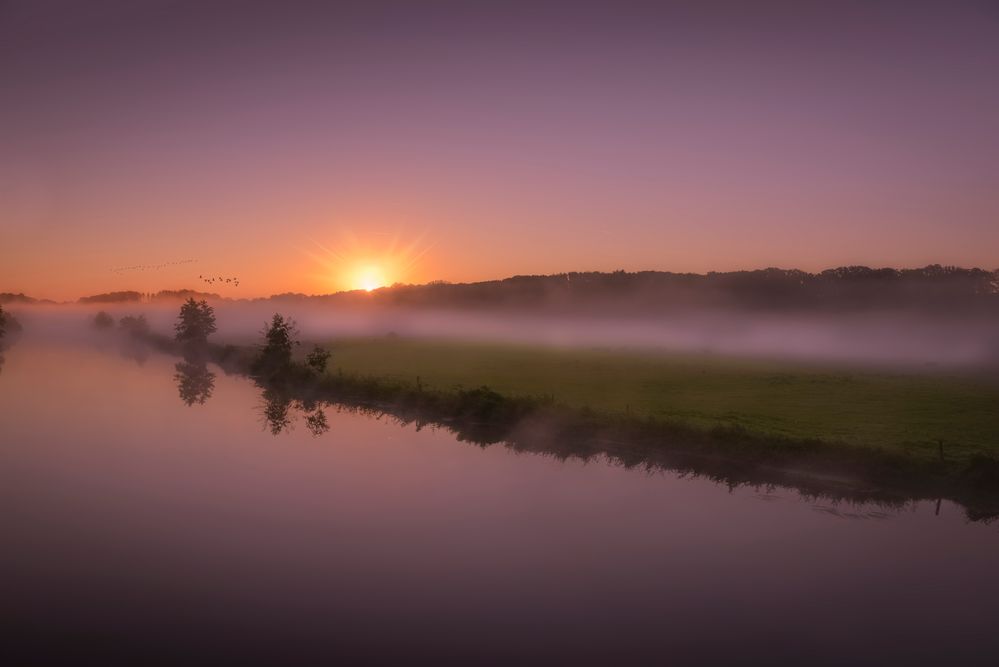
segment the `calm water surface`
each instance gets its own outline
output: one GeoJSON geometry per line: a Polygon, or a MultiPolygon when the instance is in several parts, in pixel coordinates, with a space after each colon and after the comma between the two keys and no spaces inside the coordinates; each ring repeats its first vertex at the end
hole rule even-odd
{"type": "Polygon", "coordinates": [[[144,662],[240,656],[298,665],[347,658],[350,663],[663,664],[717,663],[790,664],[999,664],[999,526],[969,523],[956,505],[925,503],[897,510],[829,505],[782,490],[728,489],[708,481],[624,469],[602,462],[565,461],[459,442],[446,431],[410,427],[325,407],[327,431],[292,409],[288,428],[273,436],[275,417],[256,386],[217,370],[210,396],[203,394],[204,378],[187,378],[187,406],[178,389],[176,359],[153,355],[141,362],[81,344],[24,342],[7,351],[0,379],[0,493],[3,653],[34,651],[39,656],[100,653],[144,662]]]}

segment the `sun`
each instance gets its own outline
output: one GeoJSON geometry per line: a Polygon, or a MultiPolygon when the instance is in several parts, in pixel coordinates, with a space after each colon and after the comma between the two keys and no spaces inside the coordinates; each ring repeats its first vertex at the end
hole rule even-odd
{"type": "Polygon", "coordinates": [[[359,269],[354,280],[354,289],[362,289],[369,292],[387,285],[388,281],[383,270],[378,265],[366,265],[359,269]]]}
{"type": "Polygon", "coordinates": [[[313,276],[316,282],[338,290],[363,290],[369,292],[409,279],[414,266],[423,259],[432,246],[425,243],[422,236],[405,242],[399,233],[387,234],[370,231],[362,235],[357,235],[346,229],[340,229],[340,240],[330,247],[313,239],[315,250],[302,250],[321,266],[321,272],[313,276]]]}

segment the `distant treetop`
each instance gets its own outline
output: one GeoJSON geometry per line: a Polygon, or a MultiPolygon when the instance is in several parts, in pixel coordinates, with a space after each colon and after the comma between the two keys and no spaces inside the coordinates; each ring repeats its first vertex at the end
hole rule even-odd
{"type": "Polygon", "coordinates": [[[119,291],[83,297],[79,298],[79,303],[87,304],[98,303],[116,303],[141,302],[143,297],[142,293],[135,291],[119,291]]]}
{"type": "Polygon", "coordinates": [[[27,296],[22,293],[14,293],[4,292],[0,294],[0,304],[19,303],[28,304],[43,303],[43,302],[52,303],[47,301],[43,301],[27,296]]]}

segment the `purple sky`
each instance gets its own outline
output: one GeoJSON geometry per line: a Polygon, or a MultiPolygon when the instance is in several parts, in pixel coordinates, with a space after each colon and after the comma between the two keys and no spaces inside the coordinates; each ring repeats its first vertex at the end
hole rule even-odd
{"type": "Polygon", "coordinates": [[[934,262],[999,268],[999,5],[995,2],[824,2],[558,3],[524,2],[273,3],[130,0],[99,2],[0,2],[0,290],[60,298],[115,289],[198,287],[197,274],[241,275],[243,296],[291,290],[317,292],[349,287],[361,265],[377,265],[389,281],[465,280],[570,270],[654,269],[703,271],[778,266],[815,270],[843,264],[914,266],[934,262]],[[190,259],[198,262],[152,271],[117,274],[109,268],[190,259]]]}

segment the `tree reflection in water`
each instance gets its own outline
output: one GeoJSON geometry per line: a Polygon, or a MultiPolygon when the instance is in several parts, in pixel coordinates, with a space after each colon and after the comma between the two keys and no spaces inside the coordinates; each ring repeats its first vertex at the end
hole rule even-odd
{"type": "Polygon", "coordinates": [[[136,362],[139,366],[143,366],[149,358],[149,348],[147,344],[130,336],[128,337],[123,337],[119,346],[119,351],[123,358],[136,362]]]}
{"type": "MultiPolygon", "coordinates": [[[[969,521],[990,521],[998,519],[994,479],[999,479],[999,464],[993,458],[979,461],[974,471],[983,481],[958,498],[930,484],[900,489],[894,484],[882,483],[885,468],[866,473],[879,476],[866,485],[845,485],[827,480],[828,472],[814,476],[808,468],[787,466],[767,459],[750,450],[741,452],[683,431],[679,437],[666,431],[643,430],[629,423],[604,422],[565,412],[554,411],[524,414],[514,421],[482,415],[481,405],[494,406],[494,393],[484,388],[459,395],[469,405],[445,401],[387,400],[358,394],[363,385],[318,385],[308,383],[268,382],[253,378],[261,392],[262,402],[257,406],[265,430],[276,436],[292,430],[299,412],[309,432],[318,438],[331,430],[324,408],[332,406],[337,410],[388,419],[400,425],[435,426],[450,432],[457,440],[485,447],[498,443],[514,451],[535,453],[561,460],[605,460],[611,464],[710,480],[735,488],[791,489],[808,499],[899,509],[910,503],[930,497],[953,499],[963,506],[969,521]]],[[[205,404],[214,389],[215,374],[208,371],[203,355],[185,353],[185,362],[176,364],[178,391],[186,405],[205,404]]],[[[806,463],[815,469],[828,464],[813,453],[806,463]]],[[[239,366],[220,366],[239,372],[239,366]]]]}
{"type": "Polygon", "coordinates": [[[304,422],[307,429],[313,436],[321,436],[330,430],[328,420],[321,403],[313,400],[294,400],[287,391],[275,386],[267,386],[262,389],[262,397],[261,412],[264,428],[274,435],[278,435],[291,430],[295,421],[295,413],[300,411],[304,416],[304,422]]]}
{"type": "Polygon", "coordinates": [[[324,411],[318,408],[315,412],[306,415],[305,422],[307,428],[313,436],[319,436],[329,431],[328,421],[324,411]]]}
{"type": "Polygon", "coordinates": [[[266,387],[262,393],[263,402],[262,409],[262,414],[265,426],[273,435],[278,435],[283,432],[290,429],[292,423],[291,414],[292,399],[285,392],[273,387],[266,387]]]}
{"type": "Polygon", "coordinates": [[[209,370],[204,362],[186,360],[175,364],[176,372],[174,376],[176,381],[180,398],[188,407],[196,404],[203,405],[211,396],[214,389],[215,379],[215,374],[209,370]]]}

